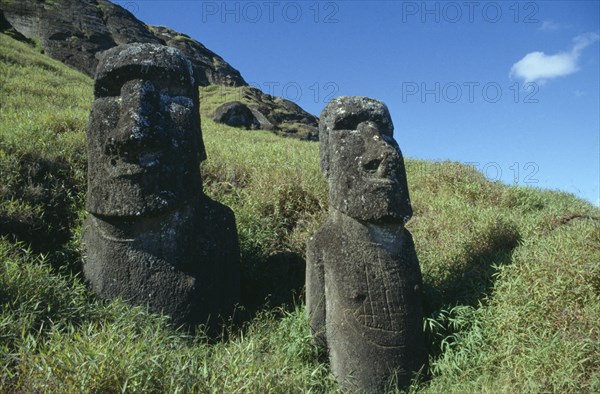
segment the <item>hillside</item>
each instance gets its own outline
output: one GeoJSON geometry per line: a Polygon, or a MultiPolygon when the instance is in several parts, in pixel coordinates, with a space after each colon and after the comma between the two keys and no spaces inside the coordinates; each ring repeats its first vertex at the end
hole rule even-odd
{"type": "MultiPolygon", "coordinates": [[[[151,26],[145,24],[124,8],[107,0],[53,0],[49,1],[27,0],[0,0],[0,31],[10,35],[14,38],[36,45],[47,55],[93,78],[98,62],[98,53],[118,45],[136,42],[159,44],[174,47],[182,51],[192,62],[195,82],[198,86],[211,88],[213,92],[222,92],[221,97],[229,96],[233,102],[236,97],[248,99],[243,102],[257,112],[260,118],[267,118],[262,124],[269,124],[269,130],[280,135],[302,139],[317,139],[317,118],[288,100],[266,94],[255,88],[250,88],[239,72],[221,57],[199,42],[184,34],[163,26],[151,26]]],[[[227,101],[220,100],[221,105],[227,101]]]]}
{"type": "MultiPolygon", "coordinates": [[[[209,340],[200,333],[194,337],[168,326],[165,319],[119,302],[102,303],[86,290],[78,274],[82,258],[80,240],[86,173],[85,129],[92,98],[92,79],[0,33],[0,294],[0,392],[340,392],[311,342],[302,299],[291,295],[301,290],[305,241],[325,219],[327,208],[327,186],[318,166],[318,143],[281,138],[267,131],[248,132],[215,123],[204,115],[202,125],[208,159],[201,167],[207,194],[231,207],[236,214],[242,249],[244,324],[226,326],[223,338],[209,340]]],[[[492,183],[470,167],[450,162],[435,163],[410,159],[405,162],[415,217],[407,224],[413,234],[425,281],[426,325],[430,355],[430,379],[415,382],[412,392],[600,392],[600,210],[569,194],[492,183]]],[[[219,96],[213,96],[205,105],[217,106],[219,96]]],[[[396,130],[397,137],[411,130],[396,130]]]]}
{"type": "Polygon", "coordinates": [[[54,0],[50,1],[24,0],[17,1],[3,0],[0,3],[0,12],[2,23],[1,29],[12,33],[25,40],[37,43],[47,55],[84,73],[93,78],[98,62],[97,54],[114,46],[135,42],[142,42],[174,46],[181,50],[193,63],[195,80],[199,87],[214,84],[228,86],[243,86],[247,85],[239,72],[218,55],[200,43],[183,34],[167,28],[146,25],[123,7],[106,0],[54,0]]]}

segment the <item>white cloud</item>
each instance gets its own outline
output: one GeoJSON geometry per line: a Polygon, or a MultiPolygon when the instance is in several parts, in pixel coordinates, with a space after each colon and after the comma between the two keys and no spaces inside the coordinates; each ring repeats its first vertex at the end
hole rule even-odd
{"type": "Polygon", "coordinates": [[[524,82],[539,82],[560,76],[568,75],[577,71],[576,58],[569,53],[561,53],[554,55],[547,55],[542,52],[531,52],[526,55],[519,61],[512,66],[511,71],[511,76],[513,75],[524,80],[524,82]]]}
{"type": "Polygon", "coordinates": [[[543,52],[538,51],[528,53],[511,67],[510,76],[523,79],[525,83],[530,82],[535,82],[542,84],[551,79],[572,74],[578,71],[578,61],[582,50],[600,39],[600,36],[596,33],[588,33],[575,37],[573,40],[574,44],[570,51],[560,53],[552,55],[548,55],[543,52]]]}
{"type": "Polygon", "coordinates": [[[551,20],[548,20],[544,21],[539,29],[542,31],[546,31],[547,32],[559,30],[559,29],[563,26],[558,23],[551,20]]]}
{"type": "Polygon", "coordinates": [[[587,33],[578,36],[573,39],[575,44],[571,52],[578,54],[576,55],[579,56],[579,53],[586,47],[592,44],[600,39],[600,35],[596,33],[587,33]]]}

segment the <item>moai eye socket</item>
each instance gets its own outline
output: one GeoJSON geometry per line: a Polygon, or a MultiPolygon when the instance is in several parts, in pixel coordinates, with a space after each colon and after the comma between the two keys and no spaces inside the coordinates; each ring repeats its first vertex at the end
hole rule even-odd
{"type": "Polygon", "coordinates": [[[359,124],[366,120],[367,120],[366,116],[360,116],[361,114],[351,114],[344,116],[342,116],[336,120],[333,126],[333,130],[356,130],[359,124]]]}
{"type": "Polygon", "coordinates": [[[111,74],[104,77],[95,81],[94,92],[96,98],[107,97],[117,97],[121,95],[121,91],[122,85],[129,79],[124,77],[124,75],[118,73],[114,73],[114,75],[111,74]]]}
{"type": "Polygon", "coordinates": [[[378,169],[382,163],[382,159],[380,158],[376,158],[367,161],[363,163],[363,168],[367,171],[371,173],[375,173],[378,169]]]}

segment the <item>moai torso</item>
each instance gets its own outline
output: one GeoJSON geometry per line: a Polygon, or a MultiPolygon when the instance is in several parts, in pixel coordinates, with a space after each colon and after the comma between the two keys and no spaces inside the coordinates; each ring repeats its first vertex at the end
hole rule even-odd
{"type": "Polygon", "coordinates": [[[404,227],[404,223],[412,214],[401,153],[391,137],[392,127],[391,120],[384,104],[371,99],[356,97],[342,97],[331,102],[321,116],[320,127],[322,167],[330,182],[330,211],[328,220],[309,241],[307,247],[307,308],[313,332],[318,342],[327,345],[332,371],[345,389],[351,391],[381,392],[395,379],[398,386],[407,386],[413,374],[424,365],[426,357],[422,330],[421,275],[411,235],[404,227]]]}
{"type": "Polygon", "coordinates": [[[239,298],[239,250],[234,215],[230,209],[203,195],[199,164],[205,157],[200,128],[197,91],[194,86],[189,62],[177,49],[147,44],[131,44],[106,51],[99,64],[95,84],[95,96],[88,128],[88,188],[86,207],[90,214],[86,222],[84,237],[87,255],[84,271],[85,277],[99,296],[110,299],[120,297],[135,305],[147,305],[151,311],[167,313],[175,324],[215,323],[219,317],[230,314],[239,298]]]}

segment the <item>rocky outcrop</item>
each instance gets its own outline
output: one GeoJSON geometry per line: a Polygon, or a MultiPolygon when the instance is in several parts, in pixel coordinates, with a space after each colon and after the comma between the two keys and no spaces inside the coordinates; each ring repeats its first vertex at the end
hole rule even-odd
{"type": "Polygon", "coordinates": [[[15,29],[13,27],[8,21],[5,17],[1,8],[0,10],[0,32],[20,41],[26,42],[31,45],[33,45],[36,43],[34,41],[29,39],[15,29]]]}
{"type": "Polygon", "coordinates": [[[234,127],[239,127],[249,129],[259,129],[260,125],[253,113],[246,105],[236,101],[223,104],[216,109],[213,118],[214,122],[225,124],[234,127]]]}
{"type": "Polygon", "coordinates": [[[200,43],[182,34],[164,27],[149,27],[125,9],[106,0],[56,0],[50,1],[22,0],[16,1],[2,0],[0,9],[6,22],[2,24],[2,31],[14,31],[29,39],[38,39],[46,54],[93,77],[98,63],[97,55],[101,52],[117,45],[137,42],[167,45],[180,49],[194,64],[194,77],[198,87],[213,84],[232,86],[243,86],[247,85],[240,73],[228,64],[220,57],[200,43]]]}
{"type": "Polygon", "coordinates": [[[199,42],[186,35],[163,26],[150,26],[151,30],[157,38],[164,42],[164,44],[178,49],[190,59],[194,68],[194,76],[196,80],[196,84],[200,86],[206,86],[212,84],[227,86],[247,86],[239,71],[230,66],[226,61],[199,42]]]}
{"type": "Polygon", "coordinates": [[[146,306],[153,312],[167,314],[176,325],[208,324],[213,328],[220,317],[229,318],[240,298],[240,254],[234,215],[230,209],[203,194],[199,164],[206,158],[200,126],[198,92],[193,83],[191,62],[178,50],[167,46],[137,43],[113,48],[103,53],[96,75],[94,90],[95,99],[91,110],[87,136],[88,154],[88,187],[85,208],[90,214],[85,223],[84,239],[87,258],[82,270],[92,288],[100,297],[108,299],[119,297],[132,304],[146,306]]]}
{"type": "Polygon", "coordinates": [[[318,141],[318,118],[302,109],[301,107],[289,100],[263,93],[258,89],[247,86],[244,90],[244,94],[249,103],[250,109],[263,115],[274,126],[272,130],[281,135],[295,137],[306,140],[318,141]]]}
{"type": "MultiPolygon", "coordinates": [[[[234,126],[237,121],[227,123],[228,117],[223,117],[223,111],[235,108],[242,112],[242,106],[247,107],[255,119],[250,122],[259,126],[237,126],[251,129],[255,128],[272,131],[277,134],[288,137],[293,137],[305,140],[318,140],[318,118],[308,113],[291,101],[264,93],[257,88],[246,86],[238,89],[235,93],[236,100],[224,103],[212,112],[206,114],[218,122],[234,126]]],[[[215,90],[203,89],[202,94],[211,97],[216,95],[226,97],[233,93],[227,88],[215,87],[215,90]]]]}
{"type": "Polygon", "coordinates": [[[329,181],[329,215],[326,222],[307,242],[306,301],[311,329],[317,342],[327,348],[333,373],[346,392],[382,393],[393,383],[406,389],[414,374],[423,368],[427,358],[422,327],[422,278],[412,237],[404,225],[412,214],[402,154],[392,136],[393,127],[387,107],[381,102],[364,97],[341,97],[330,102],[321,115],[320,132],[321,166],[329,181]]]}

